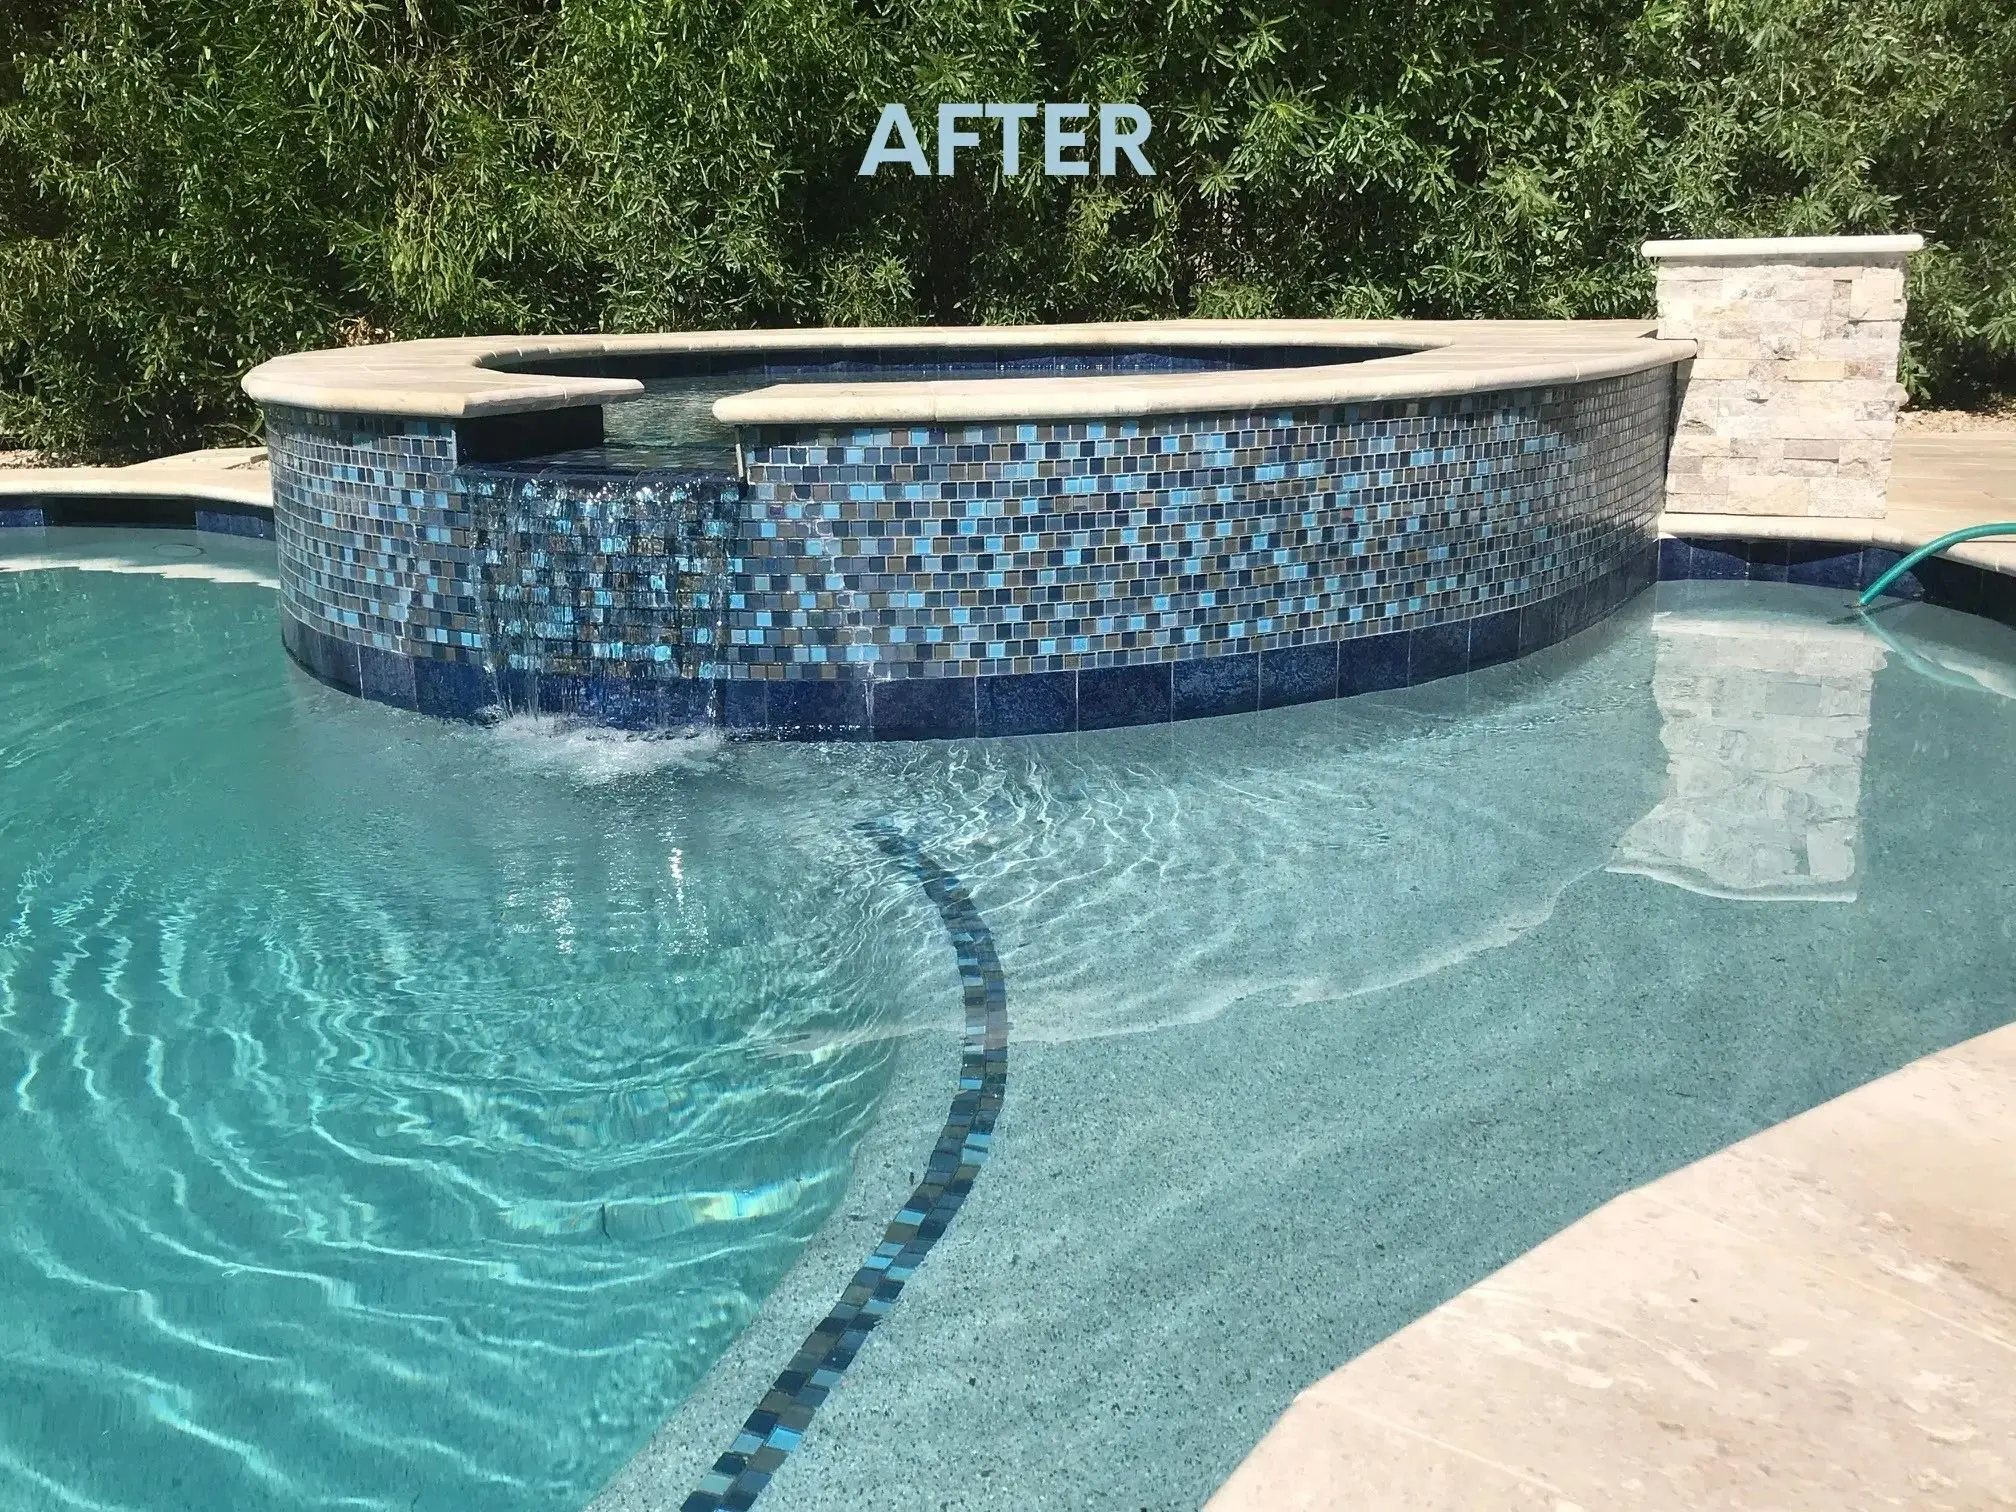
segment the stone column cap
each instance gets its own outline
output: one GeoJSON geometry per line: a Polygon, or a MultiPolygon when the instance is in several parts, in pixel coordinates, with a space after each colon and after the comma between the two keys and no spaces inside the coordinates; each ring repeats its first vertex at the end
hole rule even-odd
{"type": "Polygon", "coordinates": [[[1914,234],[1711,239],[1653,240],[1642,244],[1641,255],[1652,260],[1732,261],[1749,260],[1839,260],[1880,256],[1899,256],[1923,250],[1923,236],[1914,234]]]}

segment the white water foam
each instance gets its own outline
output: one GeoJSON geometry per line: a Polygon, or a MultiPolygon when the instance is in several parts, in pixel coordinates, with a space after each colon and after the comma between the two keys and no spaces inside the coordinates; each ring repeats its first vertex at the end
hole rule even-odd
{"type": "Polygon", "coordinates": [[[514,714],[478,731],[478,738],[494,743],[508,764],[520,770],[557,776],[579,787],[594,788],[670,770],[699,772],[717,769],[725,760],[731,743],[712,730],[692,734],[624,731],[555,715],[514,714]]]}

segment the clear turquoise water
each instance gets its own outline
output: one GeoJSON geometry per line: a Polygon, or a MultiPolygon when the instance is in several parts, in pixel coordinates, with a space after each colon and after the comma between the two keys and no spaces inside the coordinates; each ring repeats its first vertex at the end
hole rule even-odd
{"type": "MultiPolygon", "coordinates": [[[[484,732],[375,716],[298,676],[276,647],[272,592],[256,583],[53,569],[0,576],[0,1507],[563,1509],[578,1505],[651,1429],[747,1318],[836,1199],[887,1065],[888,1039],[863,1032],[902,1015],[912,973],[941,1001],[951,967],[928,910],[851,835],[764,823],[764,803],[700,750],[571,740],[534,730],[484,732]]],[[[0,535],[0,552],[68,551],[254,578],[271,575],[271,549],[212,537],[14,531],[0,535]]]]}
{"type": "MultiPolygon", "coordinates": [[[[1665,585],[1566,647],[1468,679],[1333,705],[1099,736],[916,746],[681,746],[528,726],[452,729],[316,688],[284,663],[257,584],[58,570],[0,574],[0,885],[0,1293],[23,1303],[0,1312],[0,1506],[581,1506],[614,1474],[608,1509],[677,1504],[860,1258],[785,1272],[835,1208],[863,1142],[930,1144],[950,1087],[897,1085],[909,1037],[957,1021],[957,980],[934,912],[851,835],[858,819],[890,817],[966,881],[1002,952],[1013,1028],[1009,1091],[992,1158],[970,1201],[759,1504],[780,1509],[1197,1507],[1303,1385],[1616,1193],[2016,1012],[2016,632],[1915,605],[1839,625],[1846,595],[1765,585],[1665,585]]],[[[260,548],[155,535],[115,542],[130,553],[189,549],[257,577],[260,548]]],[[[0,553],[110,548],[105,538],[6,532],[0,553]]]]}

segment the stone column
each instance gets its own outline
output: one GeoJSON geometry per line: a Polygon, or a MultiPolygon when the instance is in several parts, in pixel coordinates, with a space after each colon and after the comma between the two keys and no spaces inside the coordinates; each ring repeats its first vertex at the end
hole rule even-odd
{"type": "Polygon", "coordinates": [[[1669,513],[1879,518],[1885,514],[1895,416],[1904,395],[1897,374],[1907,255],[1923,247],[1918,235],[1647,242],[1642,253],[1657,264],[1658,336],[1697,342],[1697,357],[1679,370],[1684,389],[1668,467],[1666,506],[1669,513]]]}

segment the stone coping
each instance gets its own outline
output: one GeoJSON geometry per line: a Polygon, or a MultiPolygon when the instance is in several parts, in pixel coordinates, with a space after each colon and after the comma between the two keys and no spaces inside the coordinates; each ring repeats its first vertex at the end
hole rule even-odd
{"type": "Polygon", "coordinates": [[[1837,236],[1646,241],[1640,253],[1649,260],[1725,262],[1730,261],[1830,261],[1907,255],[1924,249],[1924,238],[1917,234],[1837,236]]]}
{"type": "Polygon", "coordinates": [[[0,470],[0,501],[25,498],[138,499],[178,499],[225,503],[271,511],[271,489],[262,448],[221,448],[176,455],[122,467],[93,467],[27,468],[0,470]]]}
{"type": "Polygon", "coordinates": [[[586,357],[697,353],[855,351],[902,347],[954,352],[971,348],[1333,346],[1386,348],[1394,355],[1354,363],[1227,372],[840,384],[778,384],[720,400],[713,413],[729,424],[913,423],[1125,417],[1419,398],[1583,382],[1675,364],[1694,356],[1694,343],[1658,339],[1651,321],[1520,321],[1175,320],[1071,325],[801,329],[607,335],[445,338],[295,353],[259,365],[242,380],[246,393],[261,403],[325,412],[454,419],[623,402],[645,392],[637,379],[543,375],[514,368],[586,357]]]}
{"type": "Polygon", "coordinates": [[[2016,1299],[2008,1285],[2016,1239],[2016,1025],[1935,1054],[1615,1199],[1305,1390],[1208,1504],[1208,1512],[1501,1508],[1596,1509],[2007,1507],[2016,1501],[2016,1299]]]}

